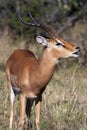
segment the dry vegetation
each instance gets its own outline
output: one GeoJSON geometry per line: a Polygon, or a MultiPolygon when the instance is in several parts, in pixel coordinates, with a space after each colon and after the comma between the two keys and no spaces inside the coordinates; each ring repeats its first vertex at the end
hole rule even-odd
{"type": "MultiPolygon", "coordinates": [[[[43,95],[42,109],[41,114],[41,130],[87,130],[87,67],[82,65],[83,60],[84,59],[80,58],[80,64],[79,62],[75,63],[73,62],[70,68],[65,66],[61,67],[58,67],[58,68],[43,95]]],[[[4,33],[0,32],[0,130],[7,130],[9,125],[9,106],[8,95],[6,86],[5,69],[5,64],[6,60],[11,53],[17,48],[25,48],[25,42],[21,37],[20,40],[14,40],[12,34],[8,32],[6,28],[3,32],[4,33]]],[[[86,39],[85,35],[82,35],[83,39],[81,38],[79,34],[83,34],[86,33],[86,25],[84,25],[84,30],[82,24],[79,29],[78,27],[77,29],[77,25],[72,29],[74,30],[69,30],[69,34],[67,31],[67,37],[70,37],[73,42],[77,42],[83,49],[83,45],[81,45],[82,42],[84,38],[86,39]]],[[[19,107],[20,109],[19,97],[17,97],[17,101],[15,105],[14,120],[14,125],[13,123],[14,130],[17,130],[18,123],[19,117],[19,107]]],[[[33,44],[28,47],[38,55],[38,52],[41,52],[41,47],[38,45],[33,44]]],[[[32,126],[32,130],[36,130],[35,122],[35,118],[34,107],[33,107],[31,115],[32,126]]],[[[84,56],[84,50],[81,55],[84,56]]],[[[85,42],[86,46],[87,42],[85,42]]],[[[26,128],[26,124],[25,122],[25,126],[26,128]]]]}

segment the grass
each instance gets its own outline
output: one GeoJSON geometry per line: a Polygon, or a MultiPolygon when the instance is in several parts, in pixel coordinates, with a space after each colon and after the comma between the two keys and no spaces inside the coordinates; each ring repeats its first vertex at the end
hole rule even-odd
{"type": "MultiPolygon", "coordinates": [[[[47,89],[51,88],[49,90],[53,92],[47,96],[50,98],[45,99],[44,102],[47,103],[46,108],[44,111],[49,110],[49,112],[47,112],[47,114],[49,124],[50,124],[53,125],[53,128],[55,128],[55,130],[79,130],[81,129],[86,130],[87,128],[87,105],[86,96],[87,92],[86,90],[87,86],[86,81],[87,83],[86,78],[83,83],[83,78],[78,74],[80,73],[79,70],[73,70],[72,76],[71,74],[71,70],[72,68],[69,69],[70,72],[67,72],[67,76],[66,75],[66,72],[64,70],[60,70],[55,74],[54,74],[54,78],[56,77],[55,75],[59,75],[57,74],[61,72],[61,75],[65,75],[65,76],[62,76],[63,78],[63,82],[61,86],[61,84],[57,85],[58,84],[54,82],[54,80],[50,83],[51,85],[54,84],[53,87],[53,88],[49,85],[47,89]],[[51,122],[52,120],[52,124],[51,124],[51,122]],[[51,90],[52,88],[53,90],[51,90]],[[54,89],[55,88],[57,89],[54,89]],[[48,108],[50,109],[47,109],[48,108]]],[[[58,78],[61,82],[61,76],[59,76],[58,78]]],[[[47,92],[49,92],[50,93],[48,89],[47,92]]]]}
{"type": "MultiPolygon", "coordinates": [[[[73,63],[70,68],[66,67],[58,67],[51,81],[48,85],[44,93],[43,92],[43,97],[41,113],[41,130],[87,130],[87,68],[82,67],[82,65],[73,63]]],[[[19,42],[17,40],[13,45],[14,40],[12,40],[12,36],[10,35],[8,35],[7,30],[5,30],[1,37],[0,44],[0,130],[8,130],[9,124],[9,116],[10,108],[9,110],[8,91],[6,85],[5,68],[5,64],[6,60],[11,53],[17,48],[25,48],[25,42],[22,38],[19,42]]],[[[17,97],[15,105],[14,116],[14,120],[13,129],[16,130],[17,130],[18,126],[19,114],[20,106],[19,97],[17,97]]],[[[33,106],[31,115],[32,129],[32,130],[36,130],[35,119],[35,115],[34,106],[33,106]]],[[[41,52],[40,46],[36,45],[30,45],[31,50],[33,50],[36,54],[37,56],[39,51],[41,52]]],[[[24,126],[26,129],[27,130],[26,126],[27,122],[27,118],[25,121],[25,125],[24,126]]]]}

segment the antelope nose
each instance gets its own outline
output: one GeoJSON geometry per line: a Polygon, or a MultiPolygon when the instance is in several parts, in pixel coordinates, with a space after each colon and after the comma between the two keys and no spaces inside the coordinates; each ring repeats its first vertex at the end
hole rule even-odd
{"type": "Polygon", "coordinates": [[[76,47],[76,50],[80,51],[81,50],[80,47],[76,47]]]}

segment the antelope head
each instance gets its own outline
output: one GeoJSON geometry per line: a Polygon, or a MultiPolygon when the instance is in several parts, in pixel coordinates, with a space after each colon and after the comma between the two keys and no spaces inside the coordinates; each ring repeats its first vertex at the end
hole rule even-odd
{"type": "Polygon", "coordinates": [[[18,17],[21,22],[26,25],[35,27],[45,30],[47,34],[48,33],[51,37],[52,38],[46,38],[42,36],[37,36],[36,38],[37,42],[41,44],[41,45],[46,47],[50,53],[51,51],[52,53],[52,55],[57,59],[72,57],[78,57],[80,52],[80,47],[76,47],[76,46],[66,41],[59,37],[56,30],[49,25],[45,24],[37,23],[37,21],[35,21],[35,20],[32,16],[30,12],[28,12],[28,14],[32,21],[32,23],[24,21],[25,20],[21,17],[20,13],[20,9],[18,4],[17,3],[18,7],[17,5],[17,11],[18,17]]]}
{"type": "Polygon", "coordinates": [[[58,37],[55,37],[55,39],[53,38],[54,39],[49,39],[41,36],[37,36],[36,41],[37,39],[37,42],[42,44],[44,47],[45,45],[50,52],[51,50],[55,58],[59,59],[63,58],[74,57],[78,57],[80,52],[80,48],[75,46],[75,45],[70,44],[72,43],[67,42],[62,39],[58,37]]]}

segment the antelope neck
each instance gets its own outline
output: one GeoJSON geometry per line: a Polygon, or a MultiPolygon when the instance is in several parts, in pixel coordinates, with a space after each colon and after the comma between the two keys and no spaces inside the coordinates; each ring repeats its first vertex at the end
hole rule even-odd
{"type": "Polygon", "coordinates": [[[36,67],[34,68],[33,73],[31,77],[32,81],[31,82],[31,87],[32,85],[35,90],[35,92],[33,93],[40,94],[44,91],[44,90],[46,86],[49,82],[55,70],[56,62],[56,61],[52,59],[51,54],[51,52],[49,52],[49,49],[45,49],[43,53],[43,54],[38,61],[38,63],[36,67]],[[37,91],[36,89],[37,87],[37,91]]]}
{"type": "Polygon", "coordinates": [[[55,70],[56,62],[54,58],[53,60],[52,54],[48,52],[50,51],[47,49],[45,49],[43,53],[43,54],[39,60],[39,67],[40,77],[42,77],[42,79],[47,78],[48,81],[52,76],[55,70]]]}

